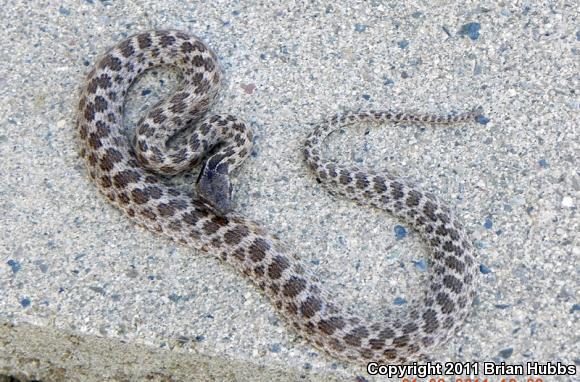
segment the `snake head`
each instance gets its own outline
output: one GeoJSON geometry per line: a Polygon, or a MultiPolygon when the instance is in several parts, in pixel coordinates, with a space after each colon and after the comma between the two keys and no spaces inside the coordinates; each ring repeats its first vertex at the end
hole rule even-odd
{"type": "Polygon", "coordinates": [[[197,192],[199,197],[214,209],[216,214],[220,216],[224,216],[231,211],[231,205],[232,187],[230,183],[226,164],[221,164],[214,168],[210,168],[209,166],[205,166],[202,170],[196,184],[197,192]]]}

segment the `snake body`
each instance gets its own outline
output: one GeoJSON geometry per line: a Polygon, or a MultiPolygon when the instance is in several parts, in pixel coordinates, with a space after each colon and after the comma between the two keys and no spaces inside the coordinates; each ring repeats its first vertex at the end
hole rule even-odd
{"type": "Polygon", "coordinates": [[[446,206],[434,196],[423,192],[387,173],[370,171],[335,163],[322,157],[321,146],[326,136],[338,128],[363,121],[412,121],[434,123],[447,123],[473,120],[481,110],[448,117],[385,112],[362,112],[337,115],[317,125],[306,141],[304,152],[306,162],[319,181],[338,193],[358,202],[385,210],[417,229],[431,250],[428,282],[421,298],[405,310],[373,322],[349,313],[335,302],[304,263],[275,237],[256,224],[230,211],[230,187],[228,175],[250,154],[253,133],[242,120],[230,115],[204,116],[219,91],[220,72],[215,54],[200,39],[178,31],[150,31],[131,36],[105,53],[88,75],[78,104],[78,129],[81,145],[80,155],[85,159],[90,177],[107,198],[138,224],[196,249],[214,254],[252,280],[270,299],[273,305],[286,322],[313,345],[340,359],[361,363],[372,361],[398,363],[430,357],[436,346],[448,338],[467,316],[474,294],[477,271],[473,245],[458,220],[446,206]],[[181,85],[172,95],[151,109],[139,122],[132,138],[128,138],[123,129],[123,110],[125,97],[133,81],[148,68],[170,65],[182,74],[181,85]],[[166,176],[188,170],[203,160],[203,168],[197,182],[195,195],[179,190],[167,184],[166,176]],[[176,146],[174,136],[185,131],[187,137],[176,146]]]}

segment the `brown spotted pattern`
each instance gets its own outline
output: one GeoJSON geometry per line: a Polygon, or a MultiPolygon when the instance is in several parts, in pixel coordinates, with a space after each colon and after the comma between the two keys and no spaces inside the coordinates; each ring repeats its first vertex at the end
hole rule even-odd
{"type": "Polygon", "coordinates": [[[363,363],[368,361],[401,362],[426,354],[456,329],[467,315],[474,291],[475,265],[473,246],[456,218],[432,195],[425,194],[386,174],[373,173],[332,163],[322,159],[320,146],[326,135],[336,128],[365,119],[402,121],[453,122],[466,121],[474,115],[447,118],[415,116],[377,112],[339,116],[321,124],[309,138],[304,151],[307,162],[320,181],[359,202],[382,208],[409,222],[421,232],[433,250],[431,279],[421,304],[410,309],[404,318],[387,318],[378,322],[369,322],[345,312],[333,302],[331,297],[303,263],[274,237],[252,222],[233,213],[217,215],[215,206],[207,204],[206,198],[193,197],[167,185],[166,176],[187,170],[201,161],[216,174],[225,176],[250,154],[252,143],[252,131],[234,116],[204,116],[219,92],[220,72],[215,54],[199,39],[178,31],[150,31],[130,37],[109,50],[89,73],[80,97],[78,109],[78,129],[81,145],[80,154],[85,159],[89,175],[107,198],[138,224],[202,251],[210,252],[247,276],[269,297],[280,314],[290,325],[315,346],[338,358],[363,363]],[[173,94],[150,110],[140,121],[130,140],[123,130],[123,106],[128,89],[140,74],[155,66],[171,66],[182,73],[182,84],[173,94]],[[170,139],[183,130],[187,138],[177,143],[170,139]]]}
{"type": "Polygon", "coordinates": [[[369,205],[389,212],[416,229],[431,248],[433,256],[429,259],[430,267],[429,283],[417,306],[411,306],[402,316],[377,323],[353,324],[361,320],[338,315],[323,318],[316,323],[322,340],[327,335],[340,339],[340,353],[349,358],[368,360],[380,359],[391,363],[431,357],[429,350],[445,341],[462,323],[468,314],[474,296],[477,271],[474,247],[459,221],[445,205],[433,195],[424,192],[385,172],[381,173],[335,163],[322,157],[322,143],[329,134],[338,129],[360,122],[413,122],[446,124],[473,121],[483,112],[480,107],[470,112],[451,116],[428,115],[415,115],[382,111],[352,112],[335,116],[319,124],[308,138],[303,151],[307,164],[320,182],[335,192],[351,199],[362,205],[369,205]]]}

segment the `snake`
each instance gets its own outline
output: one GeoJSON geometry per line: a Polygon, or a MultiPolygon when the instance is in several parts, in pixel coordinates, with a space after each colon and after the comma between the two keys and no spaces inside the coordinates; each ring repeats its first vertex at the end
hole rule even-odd
{"type": "Polygon", "coordinates": [[[476,291],[477,269],[475,248],[464,227],[450,208],[432,193],[422,191],[404,179],[388,172],[360,168],[326,159],[322,154],[324,139],[335,130],[363,122],[456,123],[476,121],[483,111],[481,107],[463,113],[444,115],[362,110],[342,113],[315,123],[303,146],[304,159],[317,181],[334,193],[351,199],[359,204],[384,210],[416,230],[429,249],[427,277],[414,302],[372,321],[341,306],[305,262],[275,235],[233,210],[231,175],[252,152],[253,130],[242,120],[230,114],[205,115],[218,95],[222,74],[216,55],[202,40],[188,33],[175,30],[151,30],[128,37],[111,48],[99,58],[83,84],[78,105],[77,127],[81,158],[85,161],[89,176],[106,198],[138,225],[168,237],[195,250],[210,253],[248,278],[266,295],[283,321],[310,344],[337,359],[358,364],[371,362],[400,363],[432,358],[439,346],[459,331],[470,311],[476,291]],[[124,126],[124,101],[131,86],[140,75],[154,67],[172,67],[179,75],[179,84],[171,94],[149,109],[129,133],[124,126]],[[170,183],[171,176],[188,171],[198,164],[201,168],[192,188],[184,190],[170,183]]]}

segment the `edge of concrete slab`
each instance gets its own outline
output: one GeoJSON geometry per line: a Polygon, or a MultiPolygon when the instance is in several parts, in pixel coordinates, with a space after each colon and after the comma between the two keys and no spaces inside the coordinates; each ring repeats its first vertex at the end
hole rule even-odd
{"type": "Polygon", "coordinates": [[[313,374],[306,371],[286,370],[196,353],[184,353],[168,350],[151,348],[145,345],[130,344],[119,340],[78,334],[50,328],[21,323],[17,324],[0,320],[0,346],[3,350],[0,354],[0,374],[9,375],[22,380],[61,381],[119,381],[136,380],[159,381],[283,381],[309,380],[339,381],[338,376],[313,374]]]}

